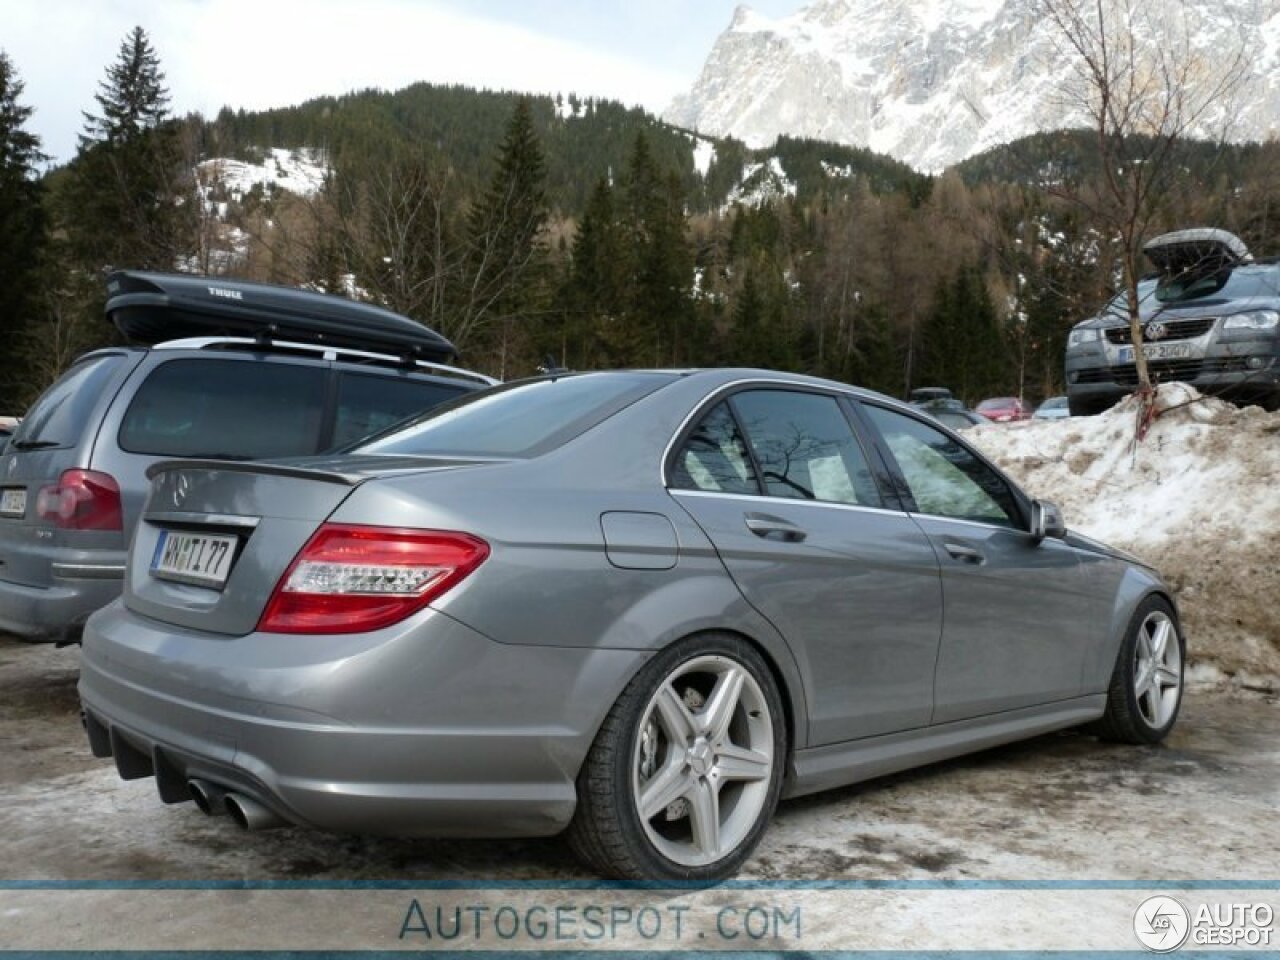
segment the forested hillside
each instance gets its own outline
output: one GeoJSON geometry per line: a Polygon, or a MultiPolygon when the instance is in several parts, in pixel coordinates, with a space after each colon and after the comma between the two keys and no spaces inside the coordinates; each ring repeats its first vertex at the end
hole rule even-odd
{"type": "MultiPolygon", "coordinates": [[[[111,266],[196,270],[313,287],[384,303],[440,330],[461,346],[465,364],[505,377],[527,375],[548,361],[571,368],[742,364],[811,372],[901,395],[918,384],[947,384],[968,400],[1015,392],[1033,399],[1061,391],[1061,358],[1066,332],[1109,297],[1115,284],[1115,241],[1098,230],[1088,202],[1099,172],[1086,134],[1044,134],[988,152],[935,179],[865,150],[785,137],[760,152],[669,126],[635,108],[571,95],[555,98],[419,84],[397,92],[364,91],[264,112],[180,118],[169,115],[160,56],[140,29],[126,39],[90,110],[77,155],[68,165],[39,176],[39,144],[25,134],[19,66],[0,59],[0,138],[18,146],[0,152],[0,214],[35,238],[0,266],[11,348],[4,363],[3,411],[18,411],[79,352],[113,337],[101,317],[103,276],[111,266]],[[263,176],[251,187],[227,181],[225,160],[278,166],[282,155],[315,168],[309,187],[263,176]]],[[[1188,143],[1177,157],[1177,175],[1160,195],[1151,231],[1202,223],[1237,231],[1259,253],[1276,252],[1280,194],[1276,144],[1229,148],[1188,143]]]]}

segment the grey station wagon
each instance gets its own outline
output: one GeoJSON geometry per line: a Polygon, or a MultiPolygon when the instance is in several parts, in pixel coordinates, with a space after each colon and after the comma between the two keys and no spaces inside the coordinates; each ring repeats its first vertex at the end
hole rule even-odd
{"type": "Polygon", "coordinates": [[[406,318],[362,304],[289,288],[202,277],[118,272],[107,312],[123,331],[146,340],[181,334],[217,332],[141,347],[105,348],[82,357],[34,403],[0,459],[0,629],[33,641],[75,642],[88,615],[119,595],[123,584],[125,551],[148,488],[146,469],[160,459],[191,456],[240,460],[310,454],[346,445],[433,405],[494,382],[489,378],[437,362],[453,356],[453,344],[406,318]],[[425,343],[431,361],[403,353],[425,343]]]}
{"type": "MultiPolygon", "coordinates": [[[[1201,228],[1161,235],[1143,247],[1158,271],[1138,284],[1143,347],[1154,382],[1184,381],[1205,394],[1259,404],[1269,410],[1280,409],[1280,259],[1255,260],[1241,240],[1226,231],[1201,228]]],[[[1075,326],[1069,335],[1064,362],[1070,415],[1094,414],[1106,409],[1137,387],[1137,373],[1126,304],[1122,294],[1106,306],[1098,315],[1075,326]]]]}
{"type": "Polygon", "coordinates": [[[153,485],[130,556],[123,597],[88,620],[79,688],[90,745],[126,778],[155,776],[161,800],[228,814],[246,829],[289,823],[340,831],[396,835],[535,836],[562,832],[596,870],[623,878],[707,881],[730,875],[752,851],[779,800],[1087,722],[1105,737],[1136,743],[1159,742],[1175,722],[1182,689],[1183,642],[1169,589],[1151,568],[1065,529],[1056,507],[1028,497],[956,434],[903,403],[827,381],[752,370],[581,373],[520,382],[469,394],[368,442],[348,456],[250,464],[176,460],[152,466],[153,485]]]}

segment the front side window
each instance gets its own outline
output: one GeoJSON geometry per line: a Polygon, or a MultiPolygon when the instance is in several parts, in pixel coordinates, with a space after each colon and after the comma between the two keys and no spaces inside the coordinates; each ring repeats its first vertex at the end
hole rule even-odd
{"type": "Polygon", "coordinates": [[[957,441],[943,433],[911,417],[866,403],[864,409],[884,440],[902,472],[919,512],[944,517],[1019,528],[1019,512],[1011,490],[1003,478],[957,441]]]}
{"type": "Polygon", "coordinates": [[[135,394],[124,417],[119,434],[120,447],[129,452],[164,456],[233,459],[259,459],[315,454],[319,446],[327,369],[319,366],[207,357],[171,360],[156,366],[135,394]]]}

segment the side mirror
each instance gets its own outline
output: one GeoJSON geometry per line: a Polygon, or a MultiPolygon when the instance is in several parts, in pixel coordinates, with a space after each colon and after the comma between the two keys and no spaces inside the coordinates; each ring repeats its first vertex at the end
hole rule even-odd
{"type": "Polygon", "coordinates": [[[1033,540],[1038,543],[1049,537],[1060,539],[1064,538],[1067,532],[1060,508],[1049,501],[1033,500],[1031,506],[1030,533],[1033,540]]]}

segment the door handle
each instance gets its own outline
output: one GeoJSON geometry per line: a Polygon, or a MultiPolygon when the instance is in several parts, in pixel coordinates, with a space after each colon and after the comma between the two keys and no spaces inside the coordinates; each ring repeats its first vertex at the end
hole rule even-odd
{"type": "Polygon", "coordinates": [[[980,550],[955,542],[945,541],[943,545],[947,553],[955,559],[968,564],[979,565],[985,562],[985,557],[980,550]]]}
{"type": "Polygon", "coordinates": [[[807,536],[807,532],[801,528],[781,518],[769,515],[756,513],[749,513],[744,516],[744,521],[747,527],[753,534],[766,539],[772,538],[782,540],[786,542],[802,542],[807,536]]]}

